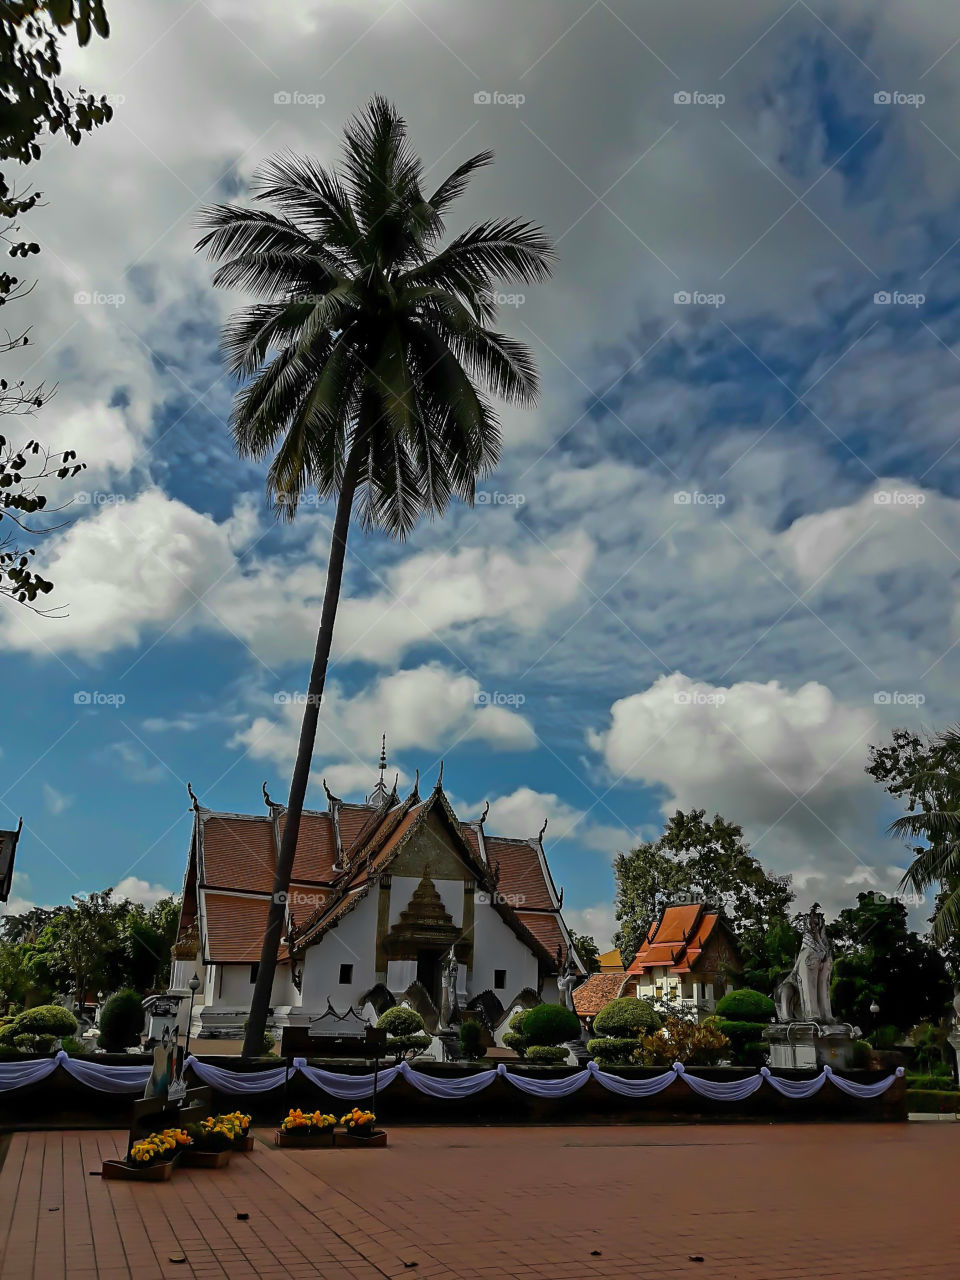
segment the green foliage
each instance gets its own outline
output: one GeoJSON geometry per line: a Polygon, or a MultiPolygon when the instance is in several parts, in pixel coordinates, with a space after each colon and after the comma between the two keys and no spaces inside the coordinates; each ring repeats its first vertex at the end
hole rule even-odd
{"type": "Polygon", "coordinates": [[[951,1090],[906,1089],[906,1104],[908,1112],[929,1113],[940,1113],[947,1114],[960,1112],[960,1092],[951,1090]]]}
{"type": "Polygon", "coordinates": [[[760,992],[746,988],[741,988],[727,994],[717,1002],[715,1011],[718,1016],[736,1020],[767,1024],[775,1015],[776,1007],[772,999],[760,992]]]}
{"type": "Polygon", "coordinates": [[[411,1008],[403,1006],[394,1006],[379,1016],[376,1027],[386,1031],[388,1035],[399,1036],[407,1036],[424,1031],[424,1021],[420,1014],[411,1008]]]}
{"type": "Polygon", "coordinates": [[[901,1032],[896,1026],[888,1025],[882,1025],[874,1028],[866,1037],[868,1041],[875,1050],[890,1051],[896,1049],[901,1038],[901,1032]]]}
{"type": "Polygon", "coordinates": [[[19,1044],[21,1038],[26,1035],[48,1038],[51,1044],[63,1035],[72,1035],[77,1029],[77,1020],[69,1011],[57,1005],[39,1006],[23,1011],[11,1019],[7,1019],[0,1029],[0,1043],[9,1044],[19,1044]]]}
{"type": "Polygon", "coordinates": [[[731,1043],[716,1025],[715,1020],[701,1024],[686,1017],[670,1014],[665,1017],[661,1028],[649,1035],[644,1036],[634,1052],[632,1060],[644,1065],[671,1065],[676,1062],[686,1065],[710,1066],[715,1065],[728,1055],[731,1043]]]}
{"type": "Polygon", "coordinates": [[[542,1065],[556,1065],[566,1062],[569,1050],[559,1045],[546,1045],[538,1044],[529,1046],[526,1052],[526,1060],[532,1063],[542,1065]]]}
{"type": "Polygon", "coordinates": [[[530,1046],[555,1046],[580,1036],[580,1022],[576,1014],[563,1005],[543,1003],[527,1011],[523,1024],[523,1035],[530,1046]]]}
{"type": "Polygon", "coordinates": [[[508,1025],[512,1031],[522,1035],[524,1032],[524,1023],[529,1010],[527,1009],[518,1009],[511,1017],[508,1025]]]}
{"type": "Polygon", "coordinates": [[[657,841],[644,843],[628,854],[619,854],[614,864],[617,883],[616,916],[621,925],[613,941],[624,956],[633,957],[664,906],[676,901],[705,901],[721,908],[738,941],[748,981],[770,990],[790,967],[796,952],[796,934],[787,914],[794,895],[787,877],[768,876],[743,840],[741,828],[718,815],[707,822],[704,809],[687,812],[678,811],[667,823],[663,834],[657,841]]]}
{"type": "Polygon", "coordinates": [[[648,1001],[635,997],[621,997],[608,1003],[596,1016],[593,1023],[593,1029],[600,1038],[637,1036],[641,1033],[657,1030],[661,1024],[660,1017],[648,1001]]]}
{"type": "Polygon", "coordinates": [[[609,1065],[625,1065],[631,1063],[639,1045],[638,1037],[613,1037],[607,1036],[590,1039],[587,1044],[587,1052],[599,1063],[609,1065]]]}
{"type": "Polygon", "coordinates": [[[836,953],[830,997],[835,1015],[871,1031],[876,1025],[876,1015],[903,1034],[917,1022],[927,1019],[939,1020],[950,1005],[952,986],[944,959],[936,947],[909,929],[906,905],[879,893],[858,893],[855,907],[845,909],[827,929],[836,953]],[[871,1003],[879,1004],[880,1015],[870,1014],[871,1003]]]}
{"type": "Polygon", "coordinates": [[[580,935],[571,930],[570,934],[574,949],[586,968],[588,974],[600,972],[599,949],[593,937],[589,935],[580,935]]]}
{"type": "Polygon", "coordinates": [[[87,1055],[87,1049],[83,1041],[73,1036],[67,1036],[62,1038],[61,1045],[62,1049],[71,1057],[82,1057],[87,1055]]]}
{"type": "Polygon", "coordinates": [[[470,1018],[460,1023],[458,1036],[460,1056],[467,1060],[476,1060],[485,1056],[487,1049],[483,1035],[483,1028],[479,1022],[470,1018]]]}
{"type": "Polygon", "coordinates": [[[144,1024],[144,1013],[139,993],[131,989],[117,991],[106,1001],[100,1016],[99,1039],[99,1047],[109,1052],[121,1052],[138,1043],[144,1024]]]}
{"type": "Polygon", "coordinates": [[[752,1021],[728,1019],[720,1017],[713,1017],[705,1021],[717,1027],[730,1043],[730,1055],[733,1065],[750,1066],[758,1066],[764,1063],[768,1050],[760,1035],[767,1024],[752,1021]]]}
{"type": "Polygon", "coordinates": [[[515,1052],[521,1058],[526,1057],[527,1042],[521,1033],[513,1031],[505,1032],[502,1038],[504,1045],[515,1052]]]}
{"type": "Polygon", "coordinates": [[[873,1060],[873,1049],[867,1040],[858,1040],[854,1042],[852,1050],[852,1066],[856,1069],[867,1069],[871,1067],[873,1060]]]}
{"type": "Polygon", "coordinates": [[[943,1074],[938,1073],[928,1074],[916,1074],[908,1072],[905,1078],[907,1088],[914,1090],[931,1090],[938,1091],[953,1088],[953,1079],[949,1069],[943,1074]]]}
{"type": "Polygon", "coordinates": [[[432,1041],[431,1036],[425,1032],[421,1032],[408,1035],[395,1036],[388,1039],[387,1052],[393,1054],[396,1062],[408,1057],[414,1057],[430,1048],[432,1041]]]}

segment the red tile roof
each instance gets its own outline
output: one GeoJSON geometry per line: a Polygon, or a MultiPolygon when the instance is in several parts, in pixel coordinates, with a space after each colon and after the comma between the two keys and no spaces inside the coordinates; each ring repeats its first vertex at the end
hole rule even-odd
{"type": "MultiPolygon", "coordinates": [[[[207,891],[204,896],[206,920],[206,959],[212,963],[252,963],[259,961],[270,902],[270,898],[221,894],[207,891]]],[[[286,947],[281,947],[280,957],[286,959],[286,947]]]]}
{"type": "Polygon", "coordinates": [[[485,836],[488,863],[493,870],[499,864],[500,874],[498,889],[517,910],[530,909],[553,909],[554,905],[544,875],[539,852],[529,841],[490,836],[485,836]]]}
{"type": "Polygon", "coordinates": [[[618,973],[596,973],[589,976],[573,993],[574,1004],[577,1014],[581,1017],[593,1017],[612,1000],[618,998],[626,978],[624,972],[618,973]]]}
{"type": "Polygon", "coordinates": [[[518,909],[516,913],[521,922],[545,948],[551,957],[555,958],[559,946],[564,960],[566,956],[566,944],[556,915],[552,913],[540,913],[528,912],[518,909]]]}
{"type": "Polygon", "coordinates": [[[212,814],[202,814],[203,866],[203,884],[219,888],[269,893],[273,890],[275,855],[271,823],[268,817],[249,818],[212,814]]]}

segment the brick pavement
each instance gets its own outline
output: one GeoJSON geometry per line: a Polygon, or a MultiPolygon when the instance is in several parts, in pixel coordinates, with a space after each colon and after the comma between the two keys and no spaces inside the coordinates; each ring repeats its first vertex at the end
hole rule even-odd
{"type": "Polygon", "coordinates": [[[960,1127],[932,1125],[732,1125],[655,1127],[395,1128],[386,1151],[278,1151],[263,1130],[255,1151],[222,1171],[178,1170],[167,1184],[123,1184],[89,1176],[103,1157],[122,1153],[125,1134],[83,1131],[14,1134],[0,1176],[0,1280],[156,1280],[160,1277],[367,1280],[413,1274],[420,1280],[558,1280],[599,1277],[696,1276],[717,1280],[881,1280],[952,1280],[960,1274],[960,1221],[956,1218],[954,1185],[960,1127]]]}

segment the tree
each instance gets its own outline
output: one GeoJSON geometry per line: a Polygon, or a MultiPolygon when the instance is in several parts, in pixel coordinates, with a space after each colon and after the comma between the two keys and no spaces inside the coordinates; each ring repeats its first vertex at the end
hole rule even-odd
{"type": "Polygon", "coordinates": [[[589,935],[580,935],[571,930],[570,935],[573,947],[583,964],[588,974],[600,972],[599,949],[593,937],[589,935]]]}
{"type": "Polygon", "coordinates": [[[906,842],[921,841],[911,847],[914,859],[902,878],[901,888],[907,888],[923,900],[927,890],[936,885],[938,889],[932,919],[933,938],[947,953],[955,976],[960,977],[960,725],[932,736],[922,736],[905,729],[895,729],[888,744],[869,747],[871,762],[865,770],[884,786],[885,791],[905,802],[908,812],[891,825],[890,832],[906,842]]]}
{"type": "Polygon", "coordinates": [[[855,907],[844,909],[827,929],[836,955],[831,988],[831,1002],[835,1016],[873,1032],[880,1025],[896,1028],[902,1033],[924,1020],[938,1021],[948,1009],[953,989],[944,958],[934,945],[908,928],[907,909],[901,901],[880,894],[860,892],[855,907]],[[874,1001],[879,1006],[880,1014],[872,1015],[869,1008],[874,1001]]]}
{"type": "Polygon", "coordinates": [[[708,822],[703,809],[685,813],[679,810],[667,821],[663,835],[657,841],[644,843],[628,854],[619,853],[614,865],[617,883],[616,914],[620,926],[613,940],[628,965],[665,906],[678,901],[703,901],[721,910],[737,938],[748,980],[769,990],[790,967],[796,952],[796,936],[787,913],[794,896],[789,877],[768,876],[743,839],[741,828],[717,814],[708,822]]]}
{"type": "Polygon", "coordinates": [[[201,212],[208,232],[199,243],[220,265],[214,285],[245,288],[262,300],[228,321],[222,340],[232,374],[250,380],[236,397],[231,423],[240,455],[271,459],[266,486],[279,517],[292,518],[308,486],[336,504],[322,610],[244,1052],[251,1055],[265,1027],[339,598],[348,531],[355,502],[362,527],[405,538],[424,514],[442,515],[452,495],[472,504],[477,479],[489,473],[499,459],[500,429],[486,392],[523,406],[535,402],[539,382],[527,347],[494,329],[497,284],[509,281],[532,283],[548,276],[552,249],[543,231],[529,223],[505,219],[475,225],[440,248],[445,214],[474,172],[492,160],[491,152],[479,153],[456,168],[428,198],[423,192],[424,168],[407,141],[405,123],[390,104],[378,97],[346,127],[342,167],[330,172],[310,158],[284,155],[271,160],[254,180],[257,197],[279,211],[216,205],[201,212]]]}
{"type": "MultiPolygon", "coordinates": [[[[0,6],[0,101],[3,107],[0,141],[0,237],[11,258],[24,260],[40,252],[39,243],[23,238],[18,220],[39,204],[43,193],[26,189],[17,191],[8,176],[6,161],[14,161],[21,170],[40,157],[43,137],[62,131],[77,146],[84,134],[109,121],[113,110],[105,98],[61,89],[60,37],[72,26],[81,46],[89,42],[92,31],[105,38],[110,32],[102,0],[20,0],[0,6]]],[[[35,601],[52,590],[54,583],[31,569],[37,537],[61,527],[36,520],[47,505],[47,492],[40,492],[40,484],[73,476],[84,468],[73,451],[52,450],[34,440],[12,442],[0,433],[0,595],[35,610],[35,601]]],[[[0,418],[36,413],[52,394],[43,385],[0,376],[0,418]]],[[[33,288],[10,271],[0,271],[0,308],[25,296],[33,288]]],[[[30,329],[15,329],[0,336],[0,356],[30,345],[30,329]]]]}

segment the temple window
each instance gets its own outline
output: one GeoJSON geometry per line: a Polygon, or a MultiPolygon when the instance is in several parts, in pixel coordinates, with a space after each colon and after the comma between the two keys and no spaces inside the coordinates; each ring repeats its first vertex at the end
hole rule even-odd
{"type": "Polygon", "coordinates": [[[353,979],[353,963],[345,963],[340,965],[339,974],[339,983],[342,985],[348,985],[352,983],[353,979]]]}
{"type": "Polygon", "coordinates": [[[494,969],[494,990],[501,990],[505,989],[507,972],[505,969],[494,969]]]}

